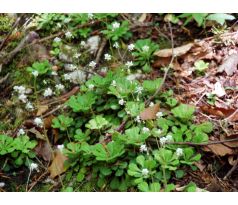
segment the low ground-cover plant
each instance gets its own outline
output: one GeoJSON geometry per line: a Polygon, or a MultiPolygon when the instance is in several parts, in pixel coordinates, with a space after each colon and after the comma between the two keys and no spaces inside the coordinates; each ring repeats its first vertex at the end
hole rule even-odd
{"type": "MultiPolygon", "coordinates": [[[[68,130],[72,142],[65,142],[64,154],[70,159],[66,162],[67,167],[73,167],[77,175],[77,181],[82,182],[95,181],[99,190],[139,191],[170,191],[174,190],[173,178],[182,178],[186,173],[182,172],[184,166],[189,166],[193,169],[195,169],[194,163],[200,159],[201,155],[193,148],[186,145],[176,145],[176,142],[191,142],[198,143],[208,141],[208,135],[212,130],[212,125],[209,121],[201,124],[193,124],[192,120],[195,109],[193,106],[175,103],[170,107],[164,99],[163,94],[158,95],[154,100],[154,104],[159,104],[167,109],[167,112],[161,112],[153,113],[154,117],[148,120],[144,120],[139,116],[145,109],[144,99],[147,99],[155,90],[161,79],[152,80],[141,83],[135,80],[131,81],[126,79],[126,72],[121,71],[115,72],[110,72],[104,77],[94,76],[81,86],[81,92],[67,101],[68,111],[67,115],[72,117],[65,117],[61,115],[53,121],[54,127],[58,127],[64,133],[63,127],[70,126],[68,130]],[[90,176],[90,180],[85,179],[89,176],[87,173],[94,173],[90,176]],[[72,118],[74,122],[71,127],[72,118]],[[64,126],[59,126],[62,122],[64,126]]],[[[151,104],[151,109],[156,105],[151,104]]]]}

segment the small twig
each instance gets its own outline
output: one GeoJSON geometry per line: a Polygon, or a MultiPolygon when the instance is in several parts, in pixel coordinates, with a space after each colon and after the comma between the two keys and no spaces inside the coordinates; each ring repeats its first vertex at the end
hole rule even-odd
{"type": "Polygon", "coordinates": [[[163,77],[162,82],[160,86],[156,91],[150,98],[145,101],[145,105],[148,106],[151,101],[156,97],[161,90],[165,82],[169,71],[171,67],[175,57],[174,52],[174,42],[172,28],[170,23],[168,22],[169,27],[170,31],[171,39],[172,55],[172,57],[170,61],[169,65],[166,69],[163,77]]]}
{"type": "Polygon", "coordinates": [[[233,166],[232,167],[224,177],[223,180],[227,180],[228,177],[237,169],[238,165],[238,155],[237,158],[233,166]]]}
{"type": "MultiPolygon", "coordinates": [[[[238,141],[238,137],[236,138],[223,140],[217,141],[211,141],[203,143],[199,143],[187,142],[169,142],[166,144],[177,145],[183,145],[198,146],[205,146],[209,145],[220,144],[228,142],[231,142],[238,141]]],[[[151,139],[150,138],[149,142],[155,142],[155,140],[151,139]]]]}
{"type": "Polygon", "coordinates": [[[95,62],[97,63],[95,64],[98,64],[102,55],[104,49],[107,43],[107,39],[105,37],[102,41],[102,42],[99,49],[98,50],[95,62]]]}
{"type": "Polygon", "coordinates": [[[33,183],[32,184],[30,188],[29,187],[28,192],[30,192],[32,190],[39,180],[43,178],[48,172],[47,170],[46,172],[45,172],[41,175],[39,176],[37,180],[33,183]]]}
{"type": "Polygon", "coordinates": [[[63,107],[63,105],[58,105],[58,106],[47,113],[41,116],[44,118],[52,114],[57,111],[63,107]]]}
{"type": "Polygon", "coordinates": [[[18,25],[23,15],[21,15],[21,16],[17,18],[17,19],[13,25],[10,31],[2,42],[0,46],[0,52],[2,50],[5,44],[15,29],[18,25]]]}

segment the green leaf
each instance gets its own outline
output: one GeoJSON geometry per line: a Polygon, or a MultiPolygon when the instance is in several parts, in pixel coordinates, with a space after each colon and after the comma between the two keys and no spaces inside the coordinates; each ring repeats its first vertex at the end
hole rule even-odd
{"type": "Polygon", "coordinates": [[[80,111],[85,112],[91,109],[92,105],[96,102],[97,97],[94,92],[87,92],[87,93],[82,95],[78,94],[77,96],[71,96],[69,100],[66,103],[69,107],[73,109],[74,112],[78,112],[80,111]]]}
{"type": "Polygon", "coordinates": [[[162,78],[159,78],[155,80],[146,80],[143,82],[143,86],[144,90],[148,91],[149,93],[153,93],[161,86],[162,82],[162,78]]]}
{"type": "Polygon", "coordinates": [[[104,118],[100,115],[97,115],[97,116],[90,120],[85,126],[86,127],[93,130],[96,129],[101,129],[105,127],[105,126],[109,124],[109,122],[104,118]]]}
{"type": "Polygon", "coordinates": [[[155,157],[155,158],[160,164],[163,168],[171,170],[176,170],[179,164],[179,160],[177,158],[173,153],[172,151],[167,149],[162,148],[160,149],[153,152],[153,153],[155,157]]]}
{"type": "Polygon", "coordinates": [[[12,152],[16,149],[15,148],[13,141],[13,138],[6,135],[0,135],[0,155],[4,155],[12,152]]]}
{"type": "Polygon", "coordinates": [[[102,161],[110,161],[115,159],[122,155],[125,152],[124,145],[121,144],[116,142],[109,142],[107,145],[97,144],[91,147],[93,149],[91,149],[93,154],[96,158],[97,160],[102,161]]]}
{"type": "Polygon", "coordinates": [[[173,184],[167,184],[167,186],[165,188],[165,192],[170,192],[174,190],[175,189],[175,185],[173,184]]]}
{"type": "Polygon", "coordinates": [[[73,124],[73,120],[74,122],[73,118],[68,117],[63,115],[59,115],[58,117],[53,119],[52,122],[53,122],[52,127],[54,128],[58,128],[62,131],[64,131],[73,124]]]}
{"type": "Polygon", "coordinates": [[[37,145],[37,142],[33,140],[31,142],[28,136],[20,136],[18,137],[14,140],[14,143],[15,149],[27,154],[28,153],[37,145]]]}
{"type": "Polygon", "coordinates": [[[199,60],[195,62],[194,65],[195,70],[199,72],[203,72],[209,67],[209,63],[205,63],[203,60],[199,60]]]}
{"type": "Polygon", "coordinates": [[[126,144],[139,145],[144,144],[145,140],[150,136],[150,133],[149,132],[145,132],[145,133],[141,131],[140,131],[139,127],[133,127],[129,129],[128,128],[125,132],[125,135],[121,135],[119,136],[120,140],[124,141],[126,144]]]}
{"type": "Polygon", "coordinates": [[[221,13],[214,13],[216,14],[212,14],[208,15],[206,19],[208,20],[212,20],[217,22],[218,23],[222,25],[224,24],[226,20],[234,20],[235,18],[235,17],[229,14],[221,13]]]}
{"type": "Polygon", "coordinates": [[[32,64],[32,67],[28,67],[27,70],[28,72],[33,73],[31,72],[36,71],[41,75],[47,73],[50,69],[50,65],[48,61],[46,60],[47,61],[40,62],[36,62],[32,64]]]}
{"type": "Polygon", "coordinates": [[[141,112],[145,109],[145,107],[144,103],[140,102],[136,102],[130,101],[126,103],[126,111],[128,111],[132,117],[134,117],[139,116],[141,112]]]}
{"type": "Polygon", "coordinates": [[[184,104],[180,104],[180,105],[172,109],[171,111],[175,117],[176,117],[182,120],[183,121],[188,121],[192,119],[193,115],[193,114],[195,111],[195,107],[190,105],[184,104]]]}
{"type": "Polygon", "coordinates": [[[207,121],[208,122],[201,123],[203,124],[196,125],[195,130],[196,131],[204,132],[207,133],[211,133],[213,130],[213,124],[212,123],[207,121]]]}
{"type": "Polygon", "coordinates": [[[107,176],[111,174],[112,172],[112,170],[110,168],[106,167],[101,167],[100,169],[100,173],[104,175],[105,176],[107,176]]]}
{"type": "Polygon", "coordinates": [[[147,182],[143,182],[139,184],[138,185],[138,189],[143,192],[149,192],[149,187],[147,182]]]}
{"type": "Polygon", "coordinates": [[[180,179],[184,177],[185,173],[183,170],[176,170],[175,172],[176,178],[180,179]]]}

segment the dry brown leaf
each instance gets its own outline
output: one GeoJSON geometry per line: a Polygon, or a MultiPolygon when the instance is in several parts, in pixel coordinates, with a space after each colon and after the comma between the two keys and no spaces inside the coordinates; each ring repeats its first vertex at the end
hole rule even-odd
{"type": "Polygon", "coordinates": [[[210,151],[214,153],[216,155],[220,156],[231,155],[233,154],[233,150],[231,148],[224,146],[226,145],[220,144],[215,144],[211,145],[208,145],[204,147],[204,150],[209,152],[210,151]]]}
{"type": "Polygon", "coordinates": [[[230,116],[235,110],[236,109],[231,109],[233,108],[229,109],[223,108],[210,106],[206,105],[202,106],[200,106],[200,109],[204,112],[208,114],[220,117],[224,117],[222,118],[230,116]]]}
{"type": "Polygon", "coordinates": [[[143,112],[140,113],[140,118],[143,120],[147,120],[156,119],[156,114],[159,110],[160,109],[159,104],[155,104],[154,106],[146,108],[143,112]]]}
{"type": "Polygon", "coordinates": [[[48,105],[39,105],[38,110],[36,116],[39,116],[45,113],[48,109],[48,105]]]}
{"type": "Polygon", "coordinates": [[[160,57],[171,57],[172,55],[177,56],[177,57],[185,54],[193,47],[194,43],[190,43],[179,47],[177,47],[173,49],[172,48],[170,49],[163,49],[156,52],[155,53],[154,55],[160,57]]]}
{"type": "Polygon", "coordinates": [[[64,163],[67,159],[67,157],[63,155],[63,154],[60,150],[56,150],[56,152],[53,160],[49,168],[48,169],[50,173],[50,178],[52,178],[52,179],[56,177],[57,176],[58,176],[66,171],[66,169],[64,165],[64,163]]]}
{"type": "Polygon", "coordinates": [[[40,140],[39,142],[38,140],[38,145],[36,146],[35,151],[37,154],[37,155],[41,156],[44,160],[49,162],[50,160],[51,162],[52,156],[51,148],[50,146],[46,141],[40,140]]]}
{"type": "Polygon", "coordinates": [[[219,66],[218,71],[218,72],[222,72],[225,71],[229,76],[233,75],[233,73],[237,70],[238,60],[238,54],[233,54],[229,56],[222,64],[222,65],[219,66]]]}
{"type": "Polygon", "coordinates": [[[34,136],[38,139],[45,140],[46,139],[44,135],[34,127],[31,128],[27,131],[30,132],[36,135],[34,136]]]}
{"type": "Polygon", "coordinates": [[[142,23],[146,20],[147,16],[147,14],[145,13],[143,13],[138,20],[138,21],[142,23]]]}
{"type": "MultiPolygon", "coordinates": [[[[224,144],[229,147],[233,148],[237,148],[238,146],[238,141],[235,141],[231,142],[225,142],[224,144]]],[[[222,140],[233,139],[238,138],[238,134],[234,134],[226,137],[222,135],[221,135],[220,139],[222,140]]]]}
{"type": "Polygon", "coordinates": [[[44,125],[46,129],[47,129],[51,128],[52,122],[52,120],[56,117],[53,115],[49,115],[48,117],[44,118],[44,125]]]}

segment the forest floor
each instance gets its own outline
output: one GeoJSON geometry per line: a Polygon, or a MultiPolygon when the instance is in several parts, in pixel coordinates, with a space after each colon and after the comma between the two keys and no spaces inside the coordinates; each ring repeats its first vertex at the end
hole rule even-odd
{"type": "MultiPolygon", "coordinates": [[[[195,166],[182,166],[178,168],[186,172],[182,178],[173,176],[172,169],[167,172],[172,176],[167,180],[175,186],[174,191],[184,191],[187,184],[192,182],[196,184],[194,191],[238,191],[238,74],[237,70],[238,60],[238,27],[236,18],[221,25],[204,19],[201,26],[194,20],[185,25],[186,18],[175,18],[179,15],[135,14],[104,15],[97,18],[90,14],[86,17],[70,16],[63,14],[43,16],[39,20],[36,15],[25,15],[11,16],[0,14],[0,144],[0,191],[117,191],[113,185],[104,181],[103,172],[96,176],[96,180],[90,185],[86,182],[93,179],[95,171],[90,164],[101,167],[96,161],[78,161],[72,156],[76,151],[72,151],[68,144],[82,142],[72,136],[79,127],[87,133],[88,124],[82,125],[74,124],[69,120],[69,128],[65,125],[67,118],[63,123],[54,119],[62,113],[74,119],[85,114],[86,118],[90,118],[87,113],[79,114],[69,111],[64,105],[82,90],[87,92],[87,86],[91,89],[95,89],[92,84],[83,84],[95,75],[105,77],[109,71],[116,71],[126,65],[126,75],[137,82],[142,83],[147,80],[161,79],[161,83],[152,95],[144,96],[141,100],[145,101],[145,108],[152,102],[160,104],[160,111],[170,116],[172,108],[181,103],[195,107],[192,123],[197,124],[209,121],[213,126],[212,131],[204,135],[209,139],[199,141],[185,140],[181,142],[182,146],[192,147],[202,158],[191,163],[195,166]],[[150,48],[154,46],[154,50],[146,57],[139,53],[130,56],[134,49],[141,49],[140,45],[135,43],[140,39],[149,39],[150,48]],[[14,140],[25,134],[29,137],[20,145],[15,142],[14,147],[6,136],[10,136],[14,140]],[[57,154],[60,149],[66,147],[66,154],[57,154]],[[70,165],[65,169],[65,160],[70,159],[70,165]],[[120,26],[114,24],[110,29],[111,22],[120,22],[120,26]],[[117,35],[109,33],[113,28],[117,31],[117,35]],[[89,187],[100,181],[97,186],[89,187]],[[127,26],[122,22],[128,22],[127,26]]],[[[105,130],[99,128],[100,135],[105,135],[104,142],[100,137],[97,142],[90,139],[86,142],[91,146],[95,146],[98,142],[106,144],[111,140],[112,130],[119,125],[118,132],[124,133],[126,127],[132,126],[124,117],[118,118],[118,122],[110,122],[110,118],[119,108],[112,109],[105,118],[112,124],[105,130]]],[[[125,159],[130,164],[133,160],[133,151],[127,151],[130,147],[118,159],[125,159]]],[[[127,185],[126,191],[137,191],[136,185],[127,185]]],[[[173,125],[168,132],[175,136],[176,132],[173,125]]],[[[96,128],[90,128],[92,137],[97,132],[96,128]]],[[[108,181],[115,176],[104,173],[108,181]]],[[[166,180],[161,180],[161,184],[165,184],[162,190],[166,189],[166,180]]],[[[147,189],[139,187],[140,192],[147,189]]],[[[133,176],[129,173],[122,177],[133,176]]],[[[126,102],[119,101],[120,106],[126,102]]],[[[150,114],[148,120],[153,120],[150,114]]],[[[178,145],[181,141],[175,140],[178,145]]],[[[104,112],[97,110],[98,114],[104,112]]],[[[81,158],[80,154],[75,158],[81,158]]],[[[102,100],[97,98],[98,103],[102,100]]],[[[96,113],[94,109],[92,116],[96,113]]]]}

